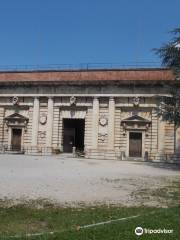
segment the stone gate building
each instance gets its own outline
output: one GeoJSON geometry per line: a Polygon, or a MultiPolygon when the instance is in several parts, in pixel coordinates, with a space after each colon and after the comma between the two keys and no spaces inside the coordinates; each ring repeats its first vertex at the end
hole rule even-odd
{"type": "Polygon", "coordinates": [[[64,152],[72,152],[73,147],[79,152],[84,152],[86,157],[92,158],[113,159],[140,159],[159,160],[167,158],[176,161],[175,154],[180,151],[180,132],[179,128],[175,133],[174,125],[163,121],[157,117],[156,109],[162,96],[169,94],[169,87],[176,84],[175,78],[171,70],[167,69],[125,69],[107,70],[74,70],[64,71],[47,70],[41,71],[14,71],[0,72],[0,138],[1,152],[22,152],[26,154],[42,154],[64,152]]]}

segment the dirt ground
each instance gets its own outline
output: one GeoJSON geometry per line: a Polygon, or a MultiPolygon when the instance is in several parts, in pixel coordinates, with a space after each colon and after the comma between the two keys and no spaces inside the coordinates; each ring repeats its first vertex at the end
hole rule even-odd
{"type": "Polygon", "coordinates": [[[17,202],[22,201],[42,199],[47,199],[64,205],[89,204],[120,204],[128,206],[140,205],[156,206],[166,204],[162,201],[162,196],[154,197],[154,192],[163,192],[165,188],[170,186],[174,182],[180,181],[180,172],[177,168],[172,166],[138,162],[132,162],[105,160],[101,160],[66,158],[61,157],[61,155],[44,157],[40,156],[12,155],[0,155],[0,199],[10,199],[17,202]]]}

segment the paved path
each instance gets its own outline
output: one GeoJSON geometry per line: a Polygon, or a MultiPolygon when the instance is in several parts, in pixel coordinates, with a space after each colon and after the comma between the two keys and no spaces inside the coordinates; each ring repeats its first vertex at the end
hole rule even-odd
{"type": "MultiPolygon", "coordinates": [[[[162,187],[168,185],[170,180],[171,181],[180,176],[180,172],[177,170],[167,169],[142,163],[134,162],[110,161],[104,160],[76,159],[69,158],[61,159],[60,155],[54,156],[43,157],[19,155],[0,155],[0,200],[5,198],[12,199],[25,200],[29,199],[48,198],[62,204],[66,203],[71,204],[79,202],[87,203],[88,204],[97,202],[102,203],[119,203],[127,205],[134,205],[138,204],[138,200],[134,198],[133,193],[137,192],[142,189],[149,189],[162,187]]],[[[151,205],[156,204],[151,201],[144,203],[151,205]]]]}

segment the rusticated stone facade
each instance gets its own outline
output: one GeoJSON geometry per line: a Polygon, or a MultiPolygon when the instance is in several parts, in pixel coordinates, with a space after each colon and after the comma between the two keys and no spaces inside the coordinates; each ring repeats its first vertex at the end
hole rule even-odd
{"type": "Polygon", "coordinates": [[[174,125],[163,121],[157,117],[156,109],[162,96],[169,95],[169,86],[174,86],[177,84],[172,72],[167,69],[138,69],[130,70],[103,70],[71,71],[2,72],[0,72],[0,138],[1,152],[22,152],[26,154],[47,154],[77,151],[78,153],[84,152],[86,158],[110,159],[129,160],[136,159],[158,161],[178,161],[178,154],[180,151],[180,129],[175,130],[174,125]]]}

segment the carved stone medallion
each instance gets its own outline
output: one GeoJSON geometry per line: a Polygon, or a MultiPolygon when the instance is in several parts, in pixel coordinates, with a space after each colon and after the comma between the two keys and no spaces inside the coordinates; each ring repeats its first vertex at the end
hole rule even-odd
{"type": "Polygon", "coordinates": [[[134,97],[133,100],[133,105],[135,106],[139,106],[140,102],[140,98],[138,97],[134,97]]]}
{"type": "Polygon", "coordinates": [[[15,95],[12,99],[13,106],[14,105],[18,105],[19,101],[19,98],[16,96],[15,95]]]}
{"type": "Polygon", "coordinates": [[[47,115],[45,114],[41,114],[40,116],[40,120],[39,120],[42,125],[46,124],[47,120],[47,115]]]}
{"type": "Polygon", "coordinates": [[[70,105],[75,105],[76,103],[76,97],[75,96],[71,96],[70,101],[70,105]]]}
{"type": "Polygon", "coordinates": [[[46,135],[44,131],[40,131],[39,134],[39,135],[41,139],[45,138],[45,134],[46,135]]]}
{"type": "Polygon", "coordinates": [[[100,125],[102,126],[106,126],[108,124],[108,120],[107,117],[103,116],[101,116],[99,120],[100,125]]]}

